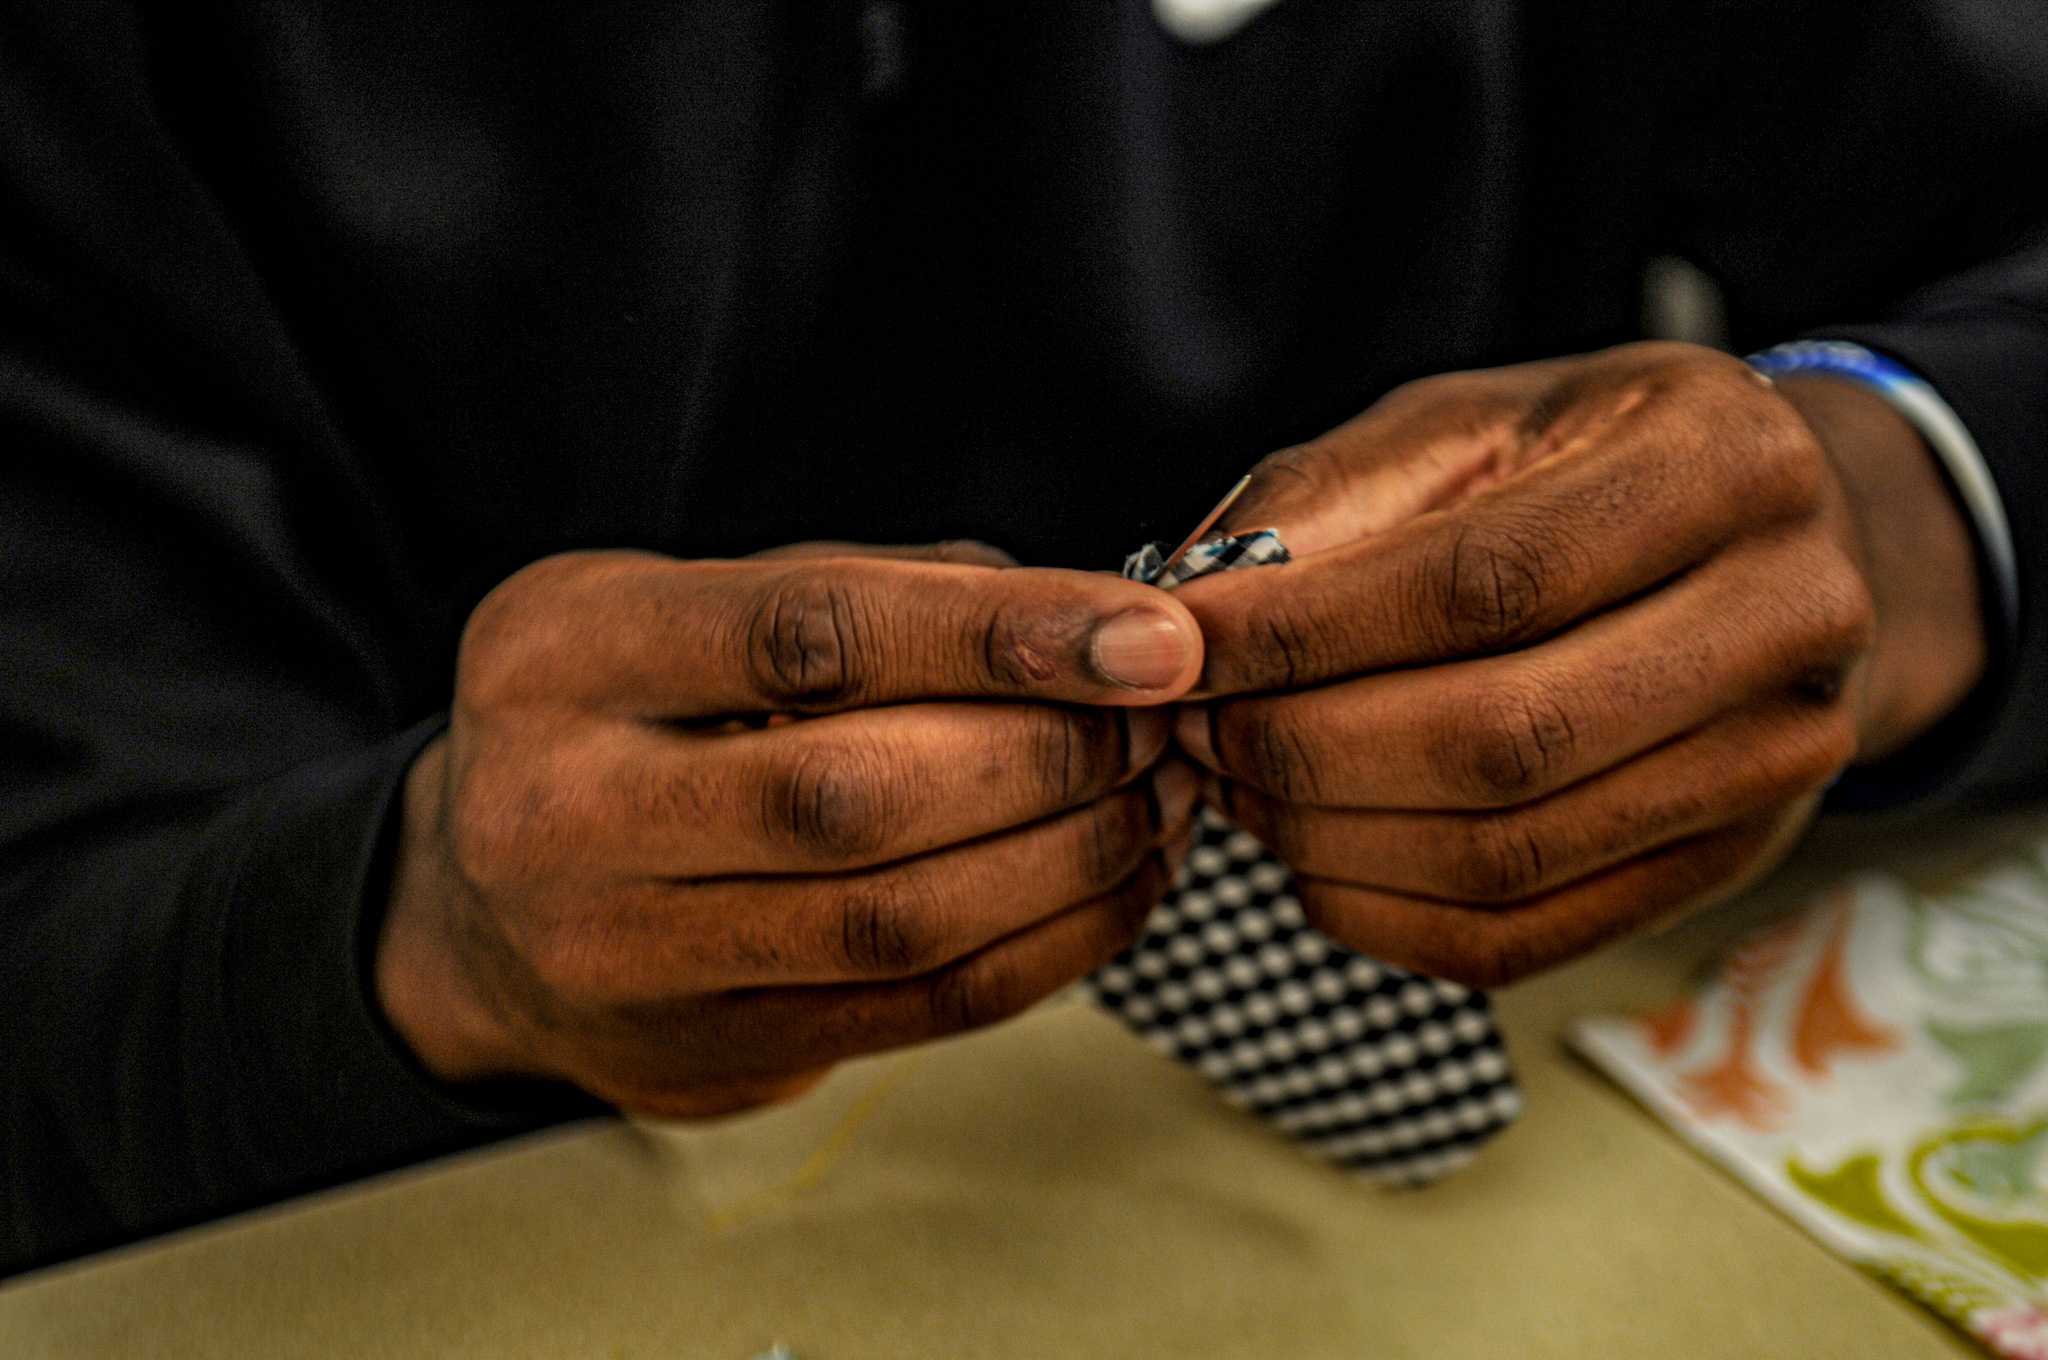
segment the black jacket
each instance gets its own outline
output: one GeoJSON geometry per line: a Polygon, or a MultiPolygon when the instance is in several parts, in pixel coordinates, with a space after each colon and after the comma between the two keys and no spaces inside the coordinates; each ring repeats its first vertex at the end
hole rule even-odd
{"type": "Polygon", "coordinates": [[[728,554],[819,535],[892,542],[979,535],[1031,562],[1108,567],[1135,541],[1180,530],[1258,453],[1336,422],[1411,375],[1604,346],[1637,332],[1644,260],[1682,254],[1725,285],[1740,346],[1812,331],[1856,337],[1920,369],[1964,417],[1998,471],[2026,577],[2023,633],[1946,747],[1970,756],[1942,772],[1951,792],[2042,787],[2048,567],[2048,22],[2039,3],[1551,0],[1284,0],[1227,41],[1192,47],[1164,33],[1146,0],[888,4],[699,0],[534,6],[382,0],[10,0],[0,18],[0,1080],[0,1271],[493,1138],[581,1106],[532,1097],[459,1103],[414,1071],[365,998],[365,964],[399,776],[445,704],[458,626],[485,589],[525,561],[575,545],[644,545],[683,555],[728,554]]]}

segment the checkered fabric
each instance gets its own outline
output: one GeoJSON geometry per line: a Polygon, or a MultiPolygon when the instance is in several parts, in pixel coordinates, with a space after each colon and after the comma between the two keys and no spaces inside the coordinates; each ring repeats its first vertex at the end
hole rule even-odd
{"type": "MultiPolygon", "coordinates": [[[[1460,1166],[1519,1113],[1521,1098],[1485,995],[1353,954],[1306,924],[1290,871],[1249,834],[1207,808],[1200,813],[1196,845],[1136,944],[1087,980],[1094,998],[1160,1051],[1197,1069],[1234,1105],[1251,1110],[1302,1142],[1314,1154],[1378,1182],[1397,1185],[1423,1184],[1460,1166]]],[[[1266,530],[1198,545],[1166,571],[1157,547],[1147,547],[1127,560],[1124,575],[1168,587],[1209,572],[1289,560],[1276,534],[1266,530]]]]}

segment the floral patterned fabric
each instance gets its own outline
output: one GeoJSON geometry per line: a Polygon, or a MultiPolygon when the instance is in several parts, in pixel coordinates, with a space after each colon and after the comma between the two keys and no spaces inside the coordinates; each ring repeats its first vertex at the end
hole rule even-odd
{"type": "Polygon", "coordinates": [[[1926,1304],[2003,1358],[2048,1360],[2048,843],[2031,857],[1990,871],[1954,892],[1929,898],[1886,876],[1858,878],[1823,896],[1809,911],[1747,939],[1707,984],[1654,1015],[1583,1019],[1569,1036],[1576,1049],[1692,1143],[1837,1252],[1926,1304]]]}

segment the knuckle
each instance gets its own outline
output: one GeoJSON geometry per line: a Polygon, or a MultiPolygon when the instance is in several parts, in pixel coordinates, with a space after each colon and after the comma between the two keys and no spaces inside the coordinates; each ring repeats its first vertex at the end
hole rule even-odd
{"type": "Polygon", "coordinates": [[[1470,901],[1500,904],[1524,899],[1539,889],[1545,881],[1546,856],[1541,835],[1523,818],[1511,815],[1474,817],[1467,824],[1462,850],[1453,877],[1453,886],[1459,896],[1470,901]]]}
{"type": "Polygon", "coordinates": [[[1234,690],[1285,691],[1344,670],[1346,659],[1355,650],[1344,635],[1344,621],[1356,613],[1342,596],[1323,589],[1262,599],[1256,615],[1240,617],[1229,630],[1235,645],[1217,646],[1210,654],[1211,670],[1234,690]]]}
{"type": "Polygon", "coordinates": [[[1270,672],[1268,679],[1270,687],[1283,690],[1294,688],[1303,676],[1321,673],[1324,668],[1318,661],[1326,642],[1286,609],[1272,610],[1261,622],[1265,645],[1263,656],[1270,672]]]}
{"type": "Polygon", "coordinates": [[[1458,792],[1485,806],[1512,806],[1550,788],[1570,766],[1576,741],[1573,724],[1563,704],[1538,684],[1503,686],[1452,718],[1445,762],[1458,792]]]}
{"type": "Polygon", "coordinates": [[[1318,762],[1314,738],[1288,714],[1285,704],[1269,702],[1219,710],[1217,725],[1227,771],[1281,801],[1313,801],[1317,786],[1318,762]]]}
{"type": "Polygon", "coordinates": [[[811,746],[764,781],[761,814],[767,835],[773,842],[791,847],[803,858],[836,862],[856,859],[875,853],[886,841],[901,799],[886,771],[888,765],[875,753],[850,745],[811,746]]]}
{"type": "Polygon", "coordinates": [[[839,902],[837,947],[842,960],[857,976],[911,976],[945,962],[936,923],[938,905],[928,883],[919,875],[905,873],[886,886],[877,885],[851,889],[839,902]]]}
{"type": "Polygon", "coordinates": [[[746,662],[754,688],[776,706],[794,709],[824,708],[849,703],[859,699],[864,678],[860,652],[868,634],[856,590],[845,582],[809,569],[790,572],[776,580],[754,604],[744,626],[746,662]]]}
{"type": "Polygon", "coordinates": [[[1279,449],[1261,459],[1255,471],[1254,490],[1246,497],[1247,503],[1239,513],[1239,523],[1247,516],[1255,517],[1278,499],[1311,502],[1329,493],[1342,479],[1341,457],[1332,446],[1320,440],[1279,449]]]}
{"type": "Polygon", "coordinates": [[[624,569],[630,569],[635,553],[571,552],[545,557],[520,569],[494,587],[470,612],[460,637],[455,691],[458,708],[479,711],[549,697],[565,666],[572,663],[582,648],[579,632],[589,627],[590,609],[584,606],[624,569]]]}
{"type": "Polygon", "coordinates": [[[1042,689],[1069,667],[1092,623],[1092,614],[1077,601],[1059,602],[1043,601],[1030,608],[999,604],[986,612],[977,625],[981,677],[998,692],[1027,692],[1042,689]]]}
{"type": "Polygon", "coordinates": [[[1542,533],[1495,524],[1459,525],[1427,568],[1427,604],[1436,614],[1448,645],[1457,652],[1491,651],[1529,639],[1541,625],[1552,592],[1554,569],[1542,533]]]}
{"type": "Polygon", "coordinates": [[[495,589],[474,608],[465,624],[459,646],[455,697],[459,707],[474,712],[509,706],[530,688],[537,654],[549,653],[539,612],[529,609],[528,593],[515,577],[495,589]]]}
{"type": "Polygon", "coordinates": [[[1030,726],[1025,745],[1026,769],[1034,774],[1038,787],[1060,806],[1069,806],[1108,787],[1121,774],[1122,718],[1113,711],[1077,708],[1039,707],[1028,710],[1030,726]]]}

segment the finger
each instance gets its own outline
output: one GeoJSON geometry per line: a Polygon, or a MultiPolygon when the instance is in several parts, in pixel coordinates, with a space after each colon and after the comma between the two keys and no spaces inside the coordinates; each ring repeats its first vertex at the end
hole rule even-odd
{"type": "Polygon", "coordinates": [[[601,992],[609,1001],[654,1002],[674,994],[681,978],[695,991],[888,980],[933,972],[993,943],[1113,890],[1167,842],[1190,831],[1199,782],[1186,766],[1170,762],[1143,783],[1030,827],[865,873],[817,877],[644,883],[620,893],[605,913],[578,918],[579,940],[563,941],[558,953],[590,978],[562,980],[601,992]]]}
{"type": "Polygon", "coordinates": [[[1629,933],[1735,894],[1781,858],[1810,819],[1818,799],[1809,800],[1766,821],[1746,824],[1679,843],[1508,911],[1446,904],[1413,896],[1303,878],[1298,880],[1304,912],[1316,926],[1350,948],[1426,975],[1485,989],[1502,986],[1585,953],[1629,933]]]}
{"type": "Polygon", "coordinates": [[[825,712],[934,698],[975,697],[1118,705],[1154,705],[1180,696],[1200,673],[1201,635],[1186,611],[1162,591],[1104,573],[972,566],[868,557],[687,563],[643,553],[589,553],[552,557],[514,576],[477,607],[465,634],[458,704],[505,708],[570,703],[622,716],[683,721],[771,711],[825,712]]]}
{"type": "Polygon", "coordinates": [[[1855,754],[1855,723],[1846,705],[1790,699],[1720,721],[1576,787],[1522,808],[1501,811],[1444,813],[1335,810],[1293,806],[1234,784],[1225,786],[1222,810],[1301,874],[1327,881],[1469,905],[1507,904],[1551,892],[1663,847],[1800,801],[1822,789],[1855,754]]]}
{"type": "Polygon", "coordinates": [[[1745,544],[1634,604],[1605,613],[1538,647],[1499,656],[1381,674],[1299,692],[1226,699],[1181,711],[1176,740],[1196,761],[1274,797],[1325,806],[1424,808],[1502,807],[1530,801],[1594,775],[1719,715],[1796,687],[1833,691],[1871,641],[1871,605],[1859,576],[1837,549],[1817,538],[1801,536],[1745,544]]]}
{"type": "Polygon", "coordinates": [[[1315,553],[1394,526],[1504,475],[1506,457],[1527,442],[1531,411],[1548,409],[1546,396],[1563,364],[1537,363],[1484,372],[1440,375],[1406,385],[1387,394],[1363,414],[1306,443],[1270,454],[1253,469],[1251,483],[1224,519],[1227,533],[1272,526],[1296,556],[1315,553]]]}
{"type": "Polygon", "coordinates": [[[457,859],[480,887],[499,879],[523,883],[598,868],[618,878],[683,878],[845,872],[887,863],[1018,827],[1094,800],[1151,767],[1168,746],[1170,719],[1162,712],[1064,706],[956,703],[905,705],[738,733],[709,735],[628,724],[587,724],[544,745],[483,749],[462,781],[468,803],[458,810],[457,859]]]}
{"type": "Polygon", "coordinates": [[[1142,868],[1114,891],[997,942],[934,973],[894,982],[853,987],[794,988],[749,994],[759,1008],[749,1021],[785,1034],[812,1033],[820,1038],[809,1059],[828,1062],[982,1028],[1015,1016],[1110,961],[1137,938],[1144,921],[1170,885],[1161,859],[1153,854],[1142,868]]]}
{"type": "Polygon", "coordinates": [[[1743,401],[1687,402],[1698,428],[1674,426],[1669,402],[1644,401],[1611,417],[1598,445],[1576,456],[1539,462],[1489,489],[1371,536],[1255,572],[1225,573],[1189,582],[1174,592],[1200,623],[1209,651],[1200,693],[1240,693],[1297,688],[1352,674],[1502,652],[1548,636],[1575,620],[1675,576],[1749,530],[1809,516],[1820,506],[1825,460],[1796,416],[1745,391],[1743,401]]]}
{"type": "Polygon", "coordinates": [[[708,1089],[715,1099],[737,1092],[746,1104],[796,1073],[811,1073],[846,1059],[984,1027],[1014,1016],[1106,963],[1134,941],[1169,882],[1156,854],[1116,889],[998,941],[933,973],[889,982],[741,990],[682,1006],[623,1006],[612,1011],[609,1025],[573,1062],[579,1083],[622,1108],[693,1114],[708,1089]]]}
{"type": "Polygon", "coordinates": [[[915,545],[875,545],[833,540],[816,540],[776,547],[749,555],[752,561],[785,560],[814,560],[850,557],[860,557],[948,563],[998,568],[1014,567],[1019,564],[1012,555],[997,547],[977,540],[960,539],[915,545]]]}

